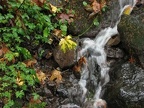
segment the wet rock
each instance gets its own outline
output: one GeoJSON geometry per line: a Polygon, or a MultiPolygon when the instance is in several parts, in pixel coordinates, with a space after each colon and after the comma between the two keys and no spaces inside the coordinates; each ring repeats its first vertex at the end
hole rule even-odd
{"type": "Polygon", "coordinates": [[[140,8],[135,8],[131,15],[123,15],[119,24],[118,25],[118,30],[121,37],[121,40],[122,46],[128,53],[134,57],[135,57],[135,58],[140,65],[144,68],[144,34],[143,36],[144,32],[144,6],[140,8]]]}
{"type": "Polygon", "coordinates": [[[120,42],[120,36],[118,35],[111,37],[107,43],[106,46],[114,46],[119,44],[120,42]]]}
{"type": "Polygon", "coordinates": [[[114,58],[122,58],[124,55],[124,53],[121,49],[117,48],[110,47],[106,47],[106,49],[107,57],[114,58]]]}
{"type": "Polygon", "coordinates": [[[108,107],[113,108],[144,108],[144,74],[144,70],[141,68],[133,64],[127,63],[122,64],[124,65],[120,65],[116,67],[112,72],[111,70],[111,77],[112,77],[109,85],[107,85],[107,91],[106,91],[104,96],[108,104],[108,107]]]}
{"type": "Polygon", "coordinates": [[[48,88],[44,87],[44,92],[46,97],[47,96],[49,98],[53,97],[53,94],[52,93],[48,88]]]}
{"type": "Polygon", "coordinates": [[[59,48],[61,47],[56,47],[58,48],[54,49],[53,54],[55,60],[58,64],[60,67],[61,68],[66,68],[71,66],[74,65],[76,59],[75,58],[76,55],[75,50],[69,50],[65,53],[59,48]]]}
{"type": "Polygon", "coordinates": [[[64,85],[60,85],[58,86],[56,91],[58,96],[61,97],[65,98],[68,97],[68,92],[66,88],[67,87],[62,86],[64,85]]]}

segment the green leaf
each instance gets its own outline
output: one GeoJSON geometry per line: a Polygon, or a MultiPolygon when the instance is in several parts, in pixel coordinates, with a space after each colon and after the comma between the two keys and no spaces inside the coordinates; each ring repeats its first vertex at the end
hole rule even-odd
{"type": "Polygon", "coordinates": [[[8,103],[5,104],[3,108],[12,108],[10,107],[14,105],[14,101],[12,100],[8,100],[8,103]]]}
{"type": "Polygon", "coordinates": [[[64,24],[63,23],[60,27],[61,31],[62,29],[62,34],[65,36],[67,33],[67,26],[64,24]]]}
{"type": "Polygon", "coordinates": [[[97,18],[95,18],[93,22],[93,23],[95,26],[99,26],[99,22],[97,18]]]}
{"type": "Polygon", "coordinates": [[[36,93],[32,93],[34,100],[40,99],[39,98],[40,96],[36,93]]]}
{"type": "Polygon", "coordinates": [[[43,37],[48,37],[49,33],[50,35],[48,28],[46,27],[43,31],[43,37]]]}
{"type": "Polygon", "coordinates": [[[83,5],[86,6],[88,5],[86,1],[83,1],[83,5]]]}
{"type": "Polygon", "coordinates": [[[14,58],[14,54],[11,52],[9,52],[4,55],[4,56],[8,61],[12,61],[14,58]]]}
{"type": "Polygon", "coordinates": [[[16,91],[16,98],[20,98],[21,99],[24,95],[24,94],[23,90],[19,91],[16,91]]]}

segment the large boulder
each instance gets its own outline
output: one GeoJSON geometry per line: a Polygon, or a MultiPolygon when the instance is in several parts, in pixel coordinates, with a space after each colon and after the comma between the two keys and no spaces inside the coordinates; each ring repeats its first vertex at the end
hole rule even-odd
{"type": "Polygon", "coordinates": [[[144,74],[144,70],[142,68],[138,67],[133,64],[127,63],[122,64],[124,65],[120,65],[116,67],[112,72],[111,70],[111,76],[110,74],[111,79],[110,83],[107,85],[107,89],[104,96],[104,100],[105,98],[108,104],[108,107],[113,108],[144,108],[144,74]]]}
{"type": "Polygon", "coordinates": [[[121,37],[121,40],[123,48],[132,56],[136,59],[137,59],[138,63],[140,63],[141,66],[144,67],[144,7],[140,7],[142,8],[137,8],[134,10],[132,15],[123,15],[119,24],[118,25],[118,30],[121,37]]]}

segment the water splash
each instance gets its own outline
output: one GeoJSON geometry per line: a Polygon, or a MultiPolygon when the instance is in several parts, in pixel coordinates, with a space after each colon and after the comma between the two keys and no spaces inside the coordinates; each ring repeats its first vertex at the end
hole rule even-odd
{"type": "MultiPolygon", "coordinates": [[[[137,1],[138,0],[119,0],[120,7],[120,11],[118,19],[114,27],[109,27],[102,30],[101,30],[94,40],[88,39],[88,38],[83,41],[83,47],[79,54],[79,59],[82,56],[86,56],[87,54],[91,55],[87,59],[88,62],[87,63],[82,70],[81,78],[79,82],[79,84],[83,90],[83,92],[82,101],[84,102],[88,99],[84,98],[86,97],[87,90],[86,86],[88,77],[88,75],[92,70],[89,69],[89,60],[91,60],[96,61],[100,68],[100,80],[97,87],[96,86],[95,94],[93,98],[94,102],[93,104],[93,108],[97,108],[99,106],[104,106],[104,108],[106,108],[106,103],[105,101],[101,99],[101,94],[103,86],[105,86],[109,81],[110,80],[109,75],[109,67],[107,66],[107,62],[106,53],[104,48],[109,39],[113,36],[117,34],[118,34],[117,27],[118,24],[120,20],[120,18],[125,8],[127,8],[129,6],[133,7],[131,8],[131,12],[132,10],[135,5],[137,1]]],[[[93,67],[93,71],[95,68],[96,67],[93,67]]]]}

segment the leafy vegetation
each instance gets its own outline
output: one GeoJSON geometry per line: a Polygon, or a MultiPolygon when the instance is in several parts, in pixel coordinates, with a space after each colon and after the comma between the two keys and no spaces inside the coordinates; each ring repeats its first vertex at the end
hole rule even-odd
{"type": "MultiPolygon", "coordinates": [[[[54,43],[53,42],[54,38],[58,39],[58,43],[62,39],[67,39],[66,34],[67,36],[67,24],[71,23],[72,13],[62,13],[62,8],[58,8],[45,0],[19,0],[13,1],[15,0],[10,0],[8,1],[1,1],[0,10],[0,99],[4,104],[4,108],[15,107],[16,104],[14,100],[17,99],[21,99],[25,98],[25,93],[28,92],[28,88],[31,89],[33,95],[28,105],[27,104],[28,108],[32,108],[36,107],[43,108],[45,105],[45,103],[39,101],[39,95],[34,91],[36,82],[37,83],[43,84],[46,77],[45,73],[40,70],[35,68],[34,66],[38,61],[33,57],[32,52],[29,48],[29,46],[33,46],[35,48],[42,43],[50,45],[54,43]],[[58,17],[58,12],[60,14],[58,17]]],[[[72,49],[76,47],[76,43],[69,38],[66,43],[67,44],[60,43],[64,52],[68,49],[72,49]]]]}
{"type": "MultiPolygon", "coordinates": [[[[46,75],[41,69],[34,67],[38,63],[34,56],[35,52],[34,53],[33,49],[37,49],[39,45],[51,45],[55,44],[59,45],[61,49],[64,53],[68,50],[75,49],[77,45],[72,39],[72,36],[68,35],[67,28],[68,24],[73,23],[74,14],[75,12],[73,10],[65,9],[61,6],[57,7],[52,4],[47,0],[4,0],[0,2],[0,99],[4,105],[2,106],[5,108],[26,107],[24,108],[45,108],[46,103],[41,101],[39,96],[35,90],[36,84],[44,85],[46,79],[46,75]],[[17,104],[16,99],[24,100],[27,92],[32,95],[28,103],[24,103],[25,105],[21,105],[17,104]],[[32,46],[32,48],[29,47],[32,46]]],[[[92,12],[89,17],[91,17],[104,10],[105,6],[105,0],[101,3],[99,3],[95,0],[90,4],[90,5],[84,1],[83,4],[86,10],[89,8],[86,6],[90,6],[91,12],[92,12]]],[[[53,69],[50,79],[51,81],[55,81],[58,84],[62,82],[61,72],[53,69]]],[[[79,61],[75,67],[73,71],[80,72],[82,65],[86,63],[86,59],[82,57],[79,61]]],[[[94,25],[97,26],[100,24],[97,18],[93,22],[94,25]]],[[[42,49],[37,55],[41,57],[44,51],[42,49]]]]}

